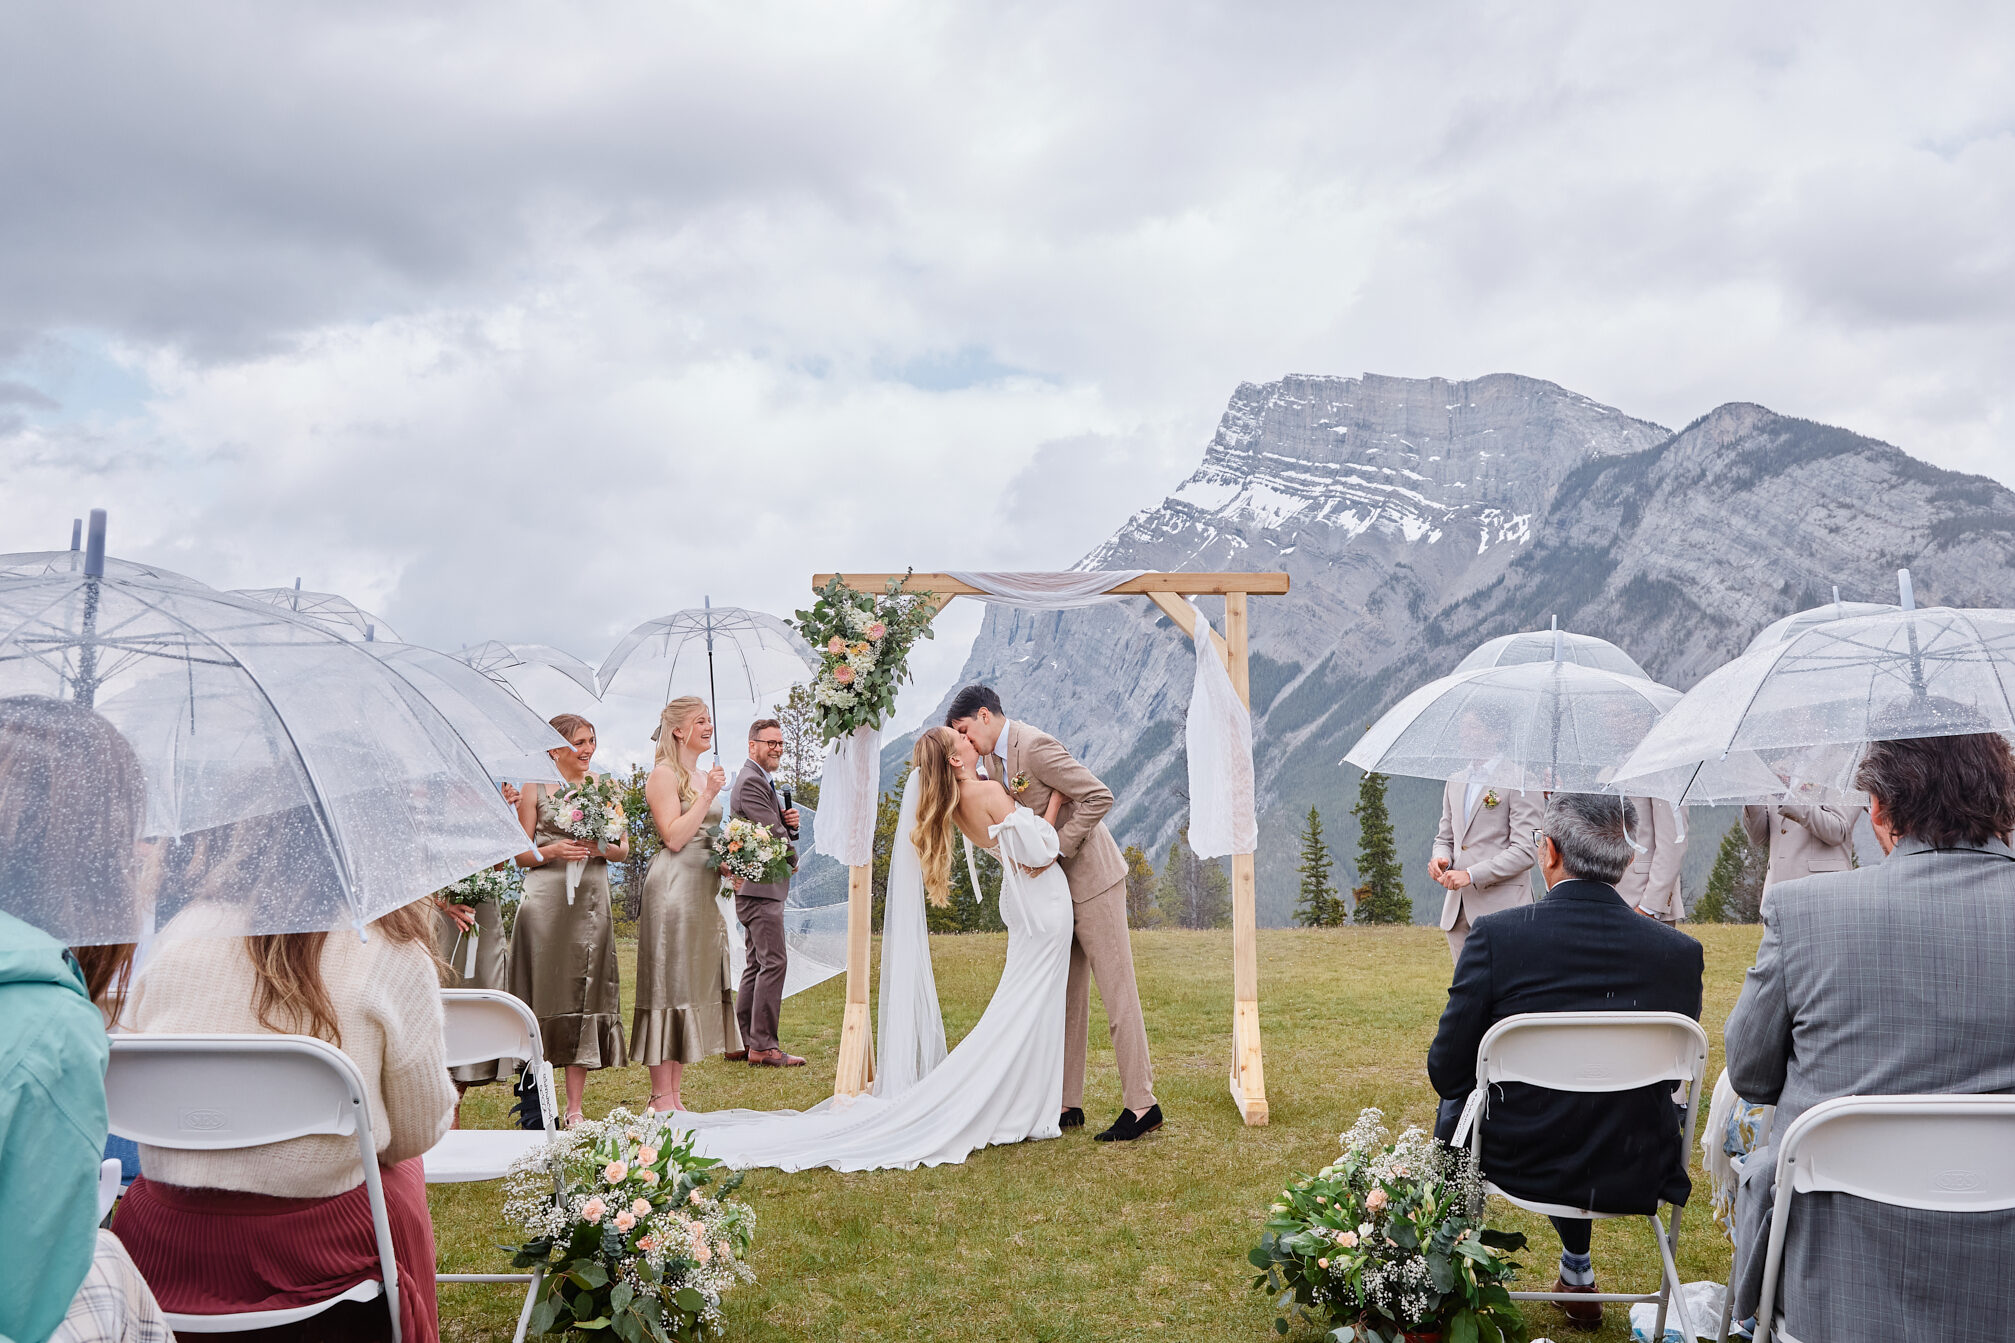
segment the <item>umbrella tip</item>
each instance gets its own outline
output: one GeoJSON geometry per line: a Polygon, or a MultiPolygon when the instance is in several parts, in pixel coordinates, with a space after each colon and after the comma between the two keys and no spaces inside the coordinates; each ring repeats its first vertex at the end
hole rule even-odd
{"type": "Polygon", "coordinates": [[[92,509],[89,514],[89,528],[86,546],[84,572],[87,576],[103,577],[104,569],[107,515],[105,509],[92,509]]]}
{"type": "Polygon", "coordinates": [[[82,549],[83,518],[73,518],[73,522],[70,549],[73,553],[82,549]]]}
{"type": "Polygon", "coordinates": [[[301,577],[297,576],[293,585],[294,590],[299,591],[302,585],[302,581],[301,577]]]}
{"type": "Polygon", "coordinates": [[[1900,603],[1903,610],[1910,611],[1915,609],[1914,589],[1909,568],[1899,568],[1897,575],[1900,603]]]}
{"type": "Polygon", "coordinates": [[[1836,584],[1832,586],[1833,604],[1837,607],[1841,604],[1840,591],[1839,586],[1836,584]]]}

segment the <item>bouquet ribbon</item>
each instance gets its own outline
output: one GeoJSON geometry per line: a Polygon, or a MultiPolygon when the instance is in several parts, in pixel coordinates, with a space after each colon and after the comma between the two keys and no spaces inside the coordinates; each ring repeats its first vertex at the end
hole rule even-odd
{"type": "Polygon", "coordinates": [[[566,887],[567,901],[570,906],[574,904],[576,890],[587,866],[587,859],[568,860],[566,867],[566,887]]]}
{"type": "Polygon", "coordinates": [[[472,926],[467,932],[467,955],[463,973],[465,978],[473,979],[476,973],[476,953],[479,936],[478,928],[472,926]]]}

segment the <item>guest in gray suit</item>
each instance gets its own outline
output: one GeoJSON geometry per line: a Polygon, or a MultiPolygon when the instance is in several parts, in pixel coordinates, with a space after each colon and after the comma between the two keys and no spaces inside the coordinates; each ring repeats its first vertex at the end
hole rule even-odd
{"type": "MultiPolygon", "coordinates": [[[[1872,796],[1871,823],[1889,858],[1878,866],[1785,881],[1764,908],[1764,937],[1724,1036],[1730,1083],[1747,1100],[1777,1104],[1776,1133],[1819,1102],[1850,1094],[2015,1093],[2015,852],[2007,843],[2015,821],[2015,757],[1999,734],[1875,742],[1869,747],[1855,782],[1872,796]]],[[[1951,1214],[1892,1208],[1840,1194],[1801,1194],[1788,1230],[1779,1298],[1787,1330],[1804,1339],[1936,1339],[1943,1343],[1997,1343],[2015,1333],[2015,1279],[2006,1262],[2015,1240],[2015,1211],[1951,1214]]],[[[1758,1304],[1774,1182],[1775,1147],[1764,1147],[1746,1162],[1736,1200],[1736,1318],[1753,1314],[1758,1304]]]]}

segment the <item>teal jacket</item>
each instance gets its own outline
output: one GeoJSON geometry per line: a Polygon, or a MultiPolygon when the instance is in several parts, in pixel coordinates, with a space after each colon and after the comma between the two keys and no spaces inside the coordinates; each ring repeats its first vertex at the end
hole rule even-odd
{"type": "Polygon", "coordinates": [[[92,1261],[95,1246],[97,1177],[108,1132],[104,1079],[109,1053],[103,1020],[61,942],[0,911],[0,1223],[7,1249],[0,1257],[0,1338],[15,1343],[45,1343],[61,1322],[92,1261]]]}

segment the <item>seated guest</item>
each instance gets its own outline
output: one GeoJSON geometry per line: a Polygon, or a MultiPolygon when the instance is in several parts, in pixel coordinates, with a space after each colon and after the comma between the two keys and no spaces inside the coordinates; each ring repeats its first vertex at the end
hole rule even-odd
{"type": "MultiPolygon", "coordinates": [[[[130,992],[123,1020],[142,1033],[302,1033],[329,1041],[355,1062],[365,1085],[397,1261],[402,1335],[412,1343],[437,1340],[435,1248],[420,1157],[449,1129],[457,1097],[446,1066],[437,961],[431,947],[436,908],[424,900],[378,918],[363,941],[349,931],[243,937],[228,935],[237,915],[197,901],[164,930],[130,992]]],[[[346,1136],[310,1136],[250,1149],[202,1151],[140,1147],[143,1172],[120,1205],[117,1230],[166,1308],[176,1312],[223,1313],[308,1305],[379,1274],[379,1260],[355,1140],[346,1136]]],[[[389,1337],[384,1303],[344,1303],[287,1330],[289,1340],[389,1337]]]]}
{"type": "MultiPolygon", "coordinates": [[[[1776,1135],[1817,1103],[1844,1095],[2015,1092],[2015,855],[2007,843],[2015,820],[2015,760],[2004,737],[1987,734],[1874,742],[1868,747],[1855,782],[1871,796],[1871,825],[1888,858],[1878,865],[1784,882],[1765,907],[1762,942],[1724,1034],[1729,1080],[1747,1101],[1777,1105],[1776,1135]]],[[[2015,1243],[2015,1211],[1951,1214],[1879,1206],[1844,1194],[1800,1194],[1788,1231],[1778,1298],[1786,1327],[1801,1339],[1937,1339],[1960,1343],[2005,1339],[2015,1318],[2015,1279],[2006,1270],[2007,1249],[2015,1243]]],[[[1752,1315],[1758,1305],[1775,1177],[1775,1145],[1760,1149],[1745,1165],[1736,1200],[1736,1318],[1752,1315]]]]}
{"type": "MultiPolygon", "coordinates": [[[[1627,905],[1614,888],[1633,858],[1625,830],[1627,804],[1616,797],[1562,793],[1547,801],[1539,857],[1549,889],[1543,901],[1483,916],[1469,931],[1427,1064],[1437,1094],[1457,1103],[1475,1087],[1477,1048],[1490,1026],[1507,1017],[1528,1012],[1661,1011],[1700,1016],[1704,954],[1698,942],[1627,905]]],[[[1566,1093],[1508,1082],[1491,1090],[1483,1130],[1483,1174],[1518,1198],[1615,1213],[1649,1214],[1663,1201],[1683,1205],[1691,1192],[1681,1121],[1668,1084],[1609,1094],[1566,1093]]],[[[1555,1291],[1595,1293],[1588,1219],[1554,1218],[1563,1248],[1555,1291]]],[[[1602,1325],[1600,1302],[1564,1307],[1570,1323],[1590,1331],[1602,1325]]],[[[1454,1129],[1454,1110],[1445,1102],[1441,1137],[1454,1129]]]]}
{"type": "MultiPolygon", "coordinates": [[[[0,1338],[35,1343],[51,1338],[161,1340],[170,1337],[157,1304],[115,1236],[96,1227],[98,1170],[107,1139],[105,1025],[81,970],[60,942],[13,912],[0,912],[0,1194],[5,1253],[0,1253],[0,1338]]],[[[143,773],[128,744],[109,723],[85,706],[37,697],[0,699],[0,908],[74,930],[97,920],[79,915],[95,909],[109,926],[133,901],[132,854],[144,812],[143,773]]],[[[113,976],[131,949],[86,949],[85,955],[113,976]]]]}

